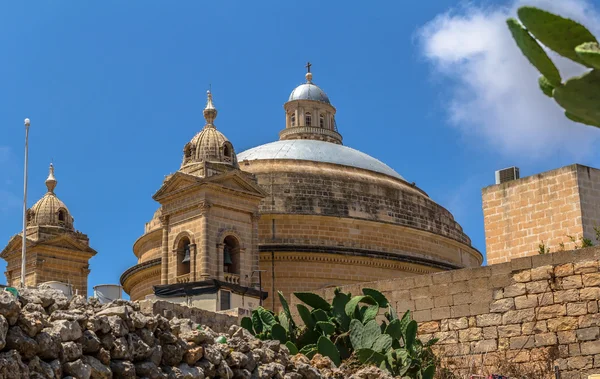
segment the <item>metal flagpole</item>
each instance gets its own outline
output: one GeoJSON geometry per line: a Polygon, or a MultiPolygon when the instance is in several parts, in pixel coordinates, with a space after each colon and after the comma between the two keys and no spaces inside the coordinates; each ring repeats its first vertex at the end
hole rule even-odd
{"type": "Polygon", "coordinates": [[[27,117],[24,121],[25,129],[25,150],[24,173],[24,187],[23,210],[23,220],[22,243],[22,251],[21,274],[21,278],[20,283],[21,289],[25,287],[26,258],[26,230],[27,222],[26,218],[27,206],[27,191],[28,169],[28,137],[30,121],[27,117]]]}

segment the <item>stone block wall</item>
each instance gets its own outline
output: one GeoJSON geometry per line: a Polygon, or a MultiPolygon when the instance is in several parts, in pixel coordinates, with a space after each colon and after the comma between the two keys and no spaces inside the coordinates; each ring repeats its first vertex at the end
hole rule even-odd
{"type": "Polygon", "coordinates": [[[486,239],[486,252],[488,264],[506,262],[512,259],[537,254],[541,242],[552,252],[576,248],[576,243],[581,246],[581,236],[595,241],[596,235],[594,227],[600,224],[600,170],[576,164],[558,169],[484,188],[482,192],[483,209],[486,239]],[[568,236],[574,236],[578,241],[574,244],[568,236]]]}
{"type": "MultiPolygon", "coordinates": [[[[582,379],[593,373],[600,373],[600,248],[594,247],[579,250],[519,258],[507,263],[490,266],[344,286],[341,291],[357,294],[365,287],[378,289],[385,294],[399,313],[411,309],[414,319],[419,322],[421,339],[440,338],[436,348],[448,366],[465,375],[476,372],[483,367],[492,368],[500,362],[512,362],[530,366],[548,363],[558,365],[563,379],[582,379]]],[[[333,294],[333,287],[317,293],[331,300],[333,294]]]]}
{"type": "Polygon", "coordinates": [[[220,333],[224,333],[228,331],[231,325],[239,325],[241,318],[247,314],[242,310],[229,310],[225,313],[218,313],[196,308],[189,307],[185,305],[164,301],[143,300],[139,302],[141,312],[147,315],[160,315],[170,320],[175,317],[179,319],[189,319],[199,324],[206,325],[216,332],[220,333]]]}

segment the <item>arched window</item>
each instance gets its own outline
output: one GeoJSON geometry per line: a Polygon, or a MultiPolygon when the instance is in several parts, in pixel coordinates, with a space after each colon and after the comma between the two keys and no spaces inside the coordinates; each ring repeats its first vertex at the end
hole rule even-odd
{"type": "Polygon", "coordinates": [[[184,154],[186,158],[190,158],[192,154],[191,147],[189,143],[185,146],[184,150],[184,154]]]}
{"type": "Polygon", "coordinates": [[[177,276],[185,275],[190,273],[190,265],[191,255],[190,240],[186,237],[182,237],[177,246],[177,262],[176,260],[177,268],[177,276]]]}
{"type": "Polygon", "coordinates": [[[61,208],[58,212],[58,218],[59,224],[64,225],[65,221],[65,211],[62,209],[61,208]]]}
{"type": "Polygon", "coordinates": [[[296,117],[295,112],[290,115],[290,123],[292,127],[295,127],[296,125],[296,117]]]}
{"type": "Polygon", "coordinates": [[[319,125],[322,129],[324,126],[324,115],[322,114],[320,114],[319,119],[319,125]]]}
{"type": "Polygon", "coordinates": [[[223,246],[223,270],[225,273],[240,274],[240,245],[238,241],[235,237],[231,236],[227,236],[224,241],[223,246]]]}
{"type": "Polygon", "coordinates": [[[312,122],[311,123],[312,119],[311,113],[307,112],[306,114],[305,112],[305,126],[311,126],[312,122]]]}
{"type": "Polygon", "coordinates": [[[223,148],[223,152],[224,156],[229,158],[230,156],[231,155],[229,146],[226,143],[223,148]]]}

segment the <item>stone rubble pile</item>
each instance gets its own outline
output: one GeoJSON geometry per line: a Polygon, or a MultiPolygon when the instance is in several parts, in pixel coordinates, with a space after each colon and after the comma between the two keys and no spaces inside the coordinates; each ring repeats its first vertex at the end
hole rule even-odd
{"type": "Polygon", "coordinates": [[[140,312],[138,303],[121,300],[103,305],[90,299],[88,303],[83,296],[76,296],[69,300],[60,292],[49,288],[35,290],[23,289],[17,298],[7,291],[0,291],[0,378],[160,378],[180,378],[191,379],[214,378],[280,378],[291,379],[314,378],[355,378],[365,379],[390,377],[373,366],[355,370],[354,374],[347,368],[336,368],[328,358],[317,355],[311,360],[302,355],[290,356],[288,349],[276,341],[260,341],[239,326],[233,325],[227,334],[220,334],[186,319],[167,319],[160,315],[147,315],[140,312]]]}

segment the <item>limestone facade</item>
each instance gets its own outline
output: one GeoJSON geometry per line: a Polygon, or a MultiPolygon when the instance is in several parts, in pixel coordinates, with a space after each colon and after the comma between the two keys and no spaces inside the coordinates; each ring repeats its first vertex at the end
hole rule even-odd
{"type": "MultiPolygon", "coordinates": [[[[451,213],[431,200],[425,192],[376,159],[358,151],[344,146],[335,122],[335,109],[324,92],[312,82],[312,74],[307,74],[307,82],[296,88],[285,105],[285,127],[280,134],[280,141],[248,150],[225,162],[221,153],[214,153],[200,164],[189,143],[184,149],[184,164],[179,172],[166,179],[201,183],[234,174],[239,181],[235,190],[222,191],[223,182],[215,183],[214,190],[184,185],[180,191],[174,183],[168,199],[157,193],[154,197],[162,206],[146,226],[144,234],[132,247],[139,263],[125,272],[120,280],[134,301],[152,294],[153,286],[184,281],[176,269],[178,238],[183,232],[192,243],[192,253],[202,262],[193,266],[190,281],[207,278],[225,279],[219,269],[224,230],[235,230],[235,236],[246,250],[245,272],[239,275],[240,284],[257,289],[259,264],[263,290],[269,293],[264,306],[278,308],[276,292],[281,291],[288,297],[291,292],[388,278],[405,277],[457,268],[480,266],[482,258],[451,213]],[[230,168],[213,176],[205,176],[215,164],[230,168]],[[201,210],[202,204],[211,204],[203,217],[201,210]],[[207,277],[199,267],[207,267],[207,277]],[[190,170],[190,159],[195,167],[190,170]]],[[[212,140],[222,141],[213,146],[225,146],[226,138],[213,133],[212,140]]]]}
{"type": "Polygon", "coordinates": [[[595,230],[600,224],[600,170],[576,164],[539,174],[484,188],[482,192],[486,243],[486,252],[488,264],[507,262],[515,258],[539,254],[541,247],[552,252],[572,249],[583,245],[582,237],[596,243],[597,235],[595,230]]]}
{"type": "MultiPolygon", "coordinates": [[[[49,177],[46,181],[48,192],[27,211],[25,285],[33,287],[43,283],[55,281],[71,285],[74,292],[83,295],[87,294],[87,279],[90,271],[88,260],[95,255],[96,251],[89,246],[89,240],[86,235],[74,229],[74,220],[65,204],[59,200],[54,192],[57,182],[54,176],[54,169],[51,164],[49,177]]],[[[0,254],[0,257],[7,261],[6,276],[8,285],[19,287],[21,282],[22,232],[12,237],[0,254]]]]}
{"type": "MultiPolygon", "coordinates": [[[[558,366],[561,378],[586,379],[600,370],[600,246],[591,248],[518,258],[506,263],[400,279],[394,279],[343,286],[341,290],[354,296],[362,294],[362,288],[373,288],[381,291],[400,315],[409,309],[419,325],[420,339],[439,338],[434,348],[446,367],[452,368],[452,372],[462,377],[489,372],[503,374],[498,369],[500,364],[510,362],[529,370],[551,366],[539,379],[554,378],[554,366],[558,366]]],[[[333,299],[334,289],[317,290],[316,293],[329,300],[333,299]]],[[[298,300],[292,296],[290,308],[295,311],[298,300]]]]}

